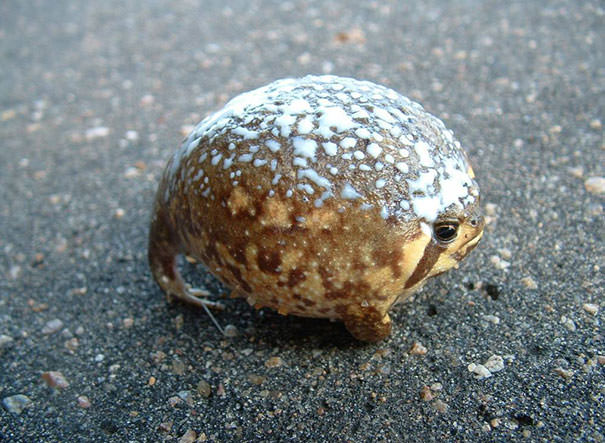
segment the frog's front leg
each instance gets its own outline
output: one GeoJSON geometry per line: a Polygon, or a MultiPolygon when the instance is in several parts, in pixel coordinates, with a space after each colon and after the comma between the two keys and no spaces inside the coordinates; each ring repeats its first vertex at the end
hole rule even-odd
{"type": "Polygon", "coordinates": [[[346,328],[356,339],[368,342],[377,342],[382,340],[389,336],[392,328],[392,323],[388,314],[383,314],[373,307],[360,307],[355,309],[349,309],[349,311],[343,320],[346,328]]]}

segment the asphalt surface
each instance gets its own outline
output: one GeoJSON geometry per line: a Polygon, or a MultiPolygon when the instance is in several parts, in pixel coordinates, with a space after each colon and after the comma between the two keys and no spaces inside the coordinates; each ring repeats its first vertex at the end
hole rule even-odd
{"type": "MultiPolygon", "coordinates": [[[[605,394],[603,181],[605,158],[605,8],[601,1],[311,1],[78,1],[13,1],[0,2],[0,409],[0,440],[23,441],[293,440],[334,441],[509,441],[602,441],[605,437],[605,394]],[[151,278],[146,261],[146,238],[153,195],[165,161],[191,126],[234,95],[280,77],[327,72],[376,81],[413,98],[444,120],[467,148],[478,177],[489,224],[481,244],[458,269],[432,280],[414,300],[393,313],[394,331],[389,340],[369,346],[355,342],[339,323],[282,316],[269,311],[256,312],[243,301],[225,299],[226,310],[216,315],[233,337],[222,337],[204,313],[182,304],[168,304],[151,278]]],[[[187,279],[220,295],[228,292],[200,268],[186,263],[187,279]]]]}

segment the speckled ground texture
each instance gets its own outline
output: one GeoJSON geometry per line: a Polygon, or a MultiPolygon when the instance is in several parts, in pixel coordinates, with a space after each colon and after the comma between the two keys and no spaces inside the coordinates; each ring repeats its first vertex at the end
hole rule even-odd
{"type": "MultiPolygon", "coordinates": [[[[605,8],[600,1],[373,1],[244,1],[128,2],[112,1],[1,2],[0,15],[0,441],[173,441],[288,440],[337,441],[456,440],[603,441],[605,434],[605,393],[603,185],[605,104],[605,8]],[[152,200],[164,162],[193,124],[234,95],[280,77],[328,73],[376,81],[411,97],[444,120],[467,148],[476,170],[489,223],[483,242],[459,268],[431,281],[416,298],[393,313],[394,331],[389,340],[368,346],[354,341],[339,323],[282,316],[266,310],[257,312],[241,300],[225,299],[226,310],[216,315],[231,337],[222,337],[204,313],[183,304],[168,304],[151,278],[146,259],[146,239],[152,200]]],[[[219,295],[229,292],[198,267],[185,263],[187,279],[219,295]]]]}

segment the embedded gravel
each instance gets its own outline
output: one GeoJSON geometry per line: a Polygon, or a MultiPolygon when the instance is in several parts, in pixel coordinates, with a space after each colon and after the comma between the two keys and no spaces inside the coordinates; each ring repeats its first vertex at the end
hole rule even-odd
{"type": "MultiPolygon", "coordinates": [[[[57,0],[0,3],[0,440],[7,441],[391,441],[505,441],[522,437],[529,441],[601,441],[605,440],[604,237],[605,8],[600,0],[503,2],[494,0],[345,2],[341,0],[154,2],[57,0]],[[387,341],[369,345],[355,342],[339,323],[283,316],[267,310],[256,311],[241,300],[223,299],[226,309],[216,316],[230,334],[222,337],[204,313],[183,304],[168,304],[151,278],[146,261],[146,239],[152,200],[164,162],[195,123],[233,96],[279,78],[311,73],[349,76],[386,85],[419,102],[451,128],[467,148],[477,176],[489,224],[480,246],[457,269],[429,282],[420,294],[392,314],[395,331],[387,341]]],[[[220,296],[229,292],[200,268],[185,262],[187,280],[220,296]]]]}

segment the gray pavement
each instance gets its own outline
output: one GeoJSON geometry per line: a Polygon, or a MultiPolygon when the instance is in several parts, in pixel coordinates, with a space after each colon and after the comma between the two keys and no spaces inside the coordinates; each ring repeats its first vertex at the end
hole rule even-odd
{"type": "MultiPolygon", "coordinates": [[[[15,441],[226,441],[238,440],[387,441],[508,441],[603,441],[605,434],[605,395],[603,182],[605,158],[605,5],[600,1],[268,1],[7,1],[0,2],[0,417],[0,440],[15,441]],[[201,311],[179,304],[168,305],[151,278],[146,261],[146,238],[152,199],[164,162],[192,124],[234,95],[280,77],[328,72],[376,81],[417,100],[454,130],[469,152],[480,183],[489,225],[482,243],[459,268],[430,282],[416,298],[393,313],[394,333],[388,341],[367,346],[353,341],[340,324],[254,311],[244,301],[225,299],[226,310],[217,317],[235,336],[223,338],[201,311]]],[[[199,268],[186,264],[187,279],[220,295],[228,292],[199,268]]]]}

